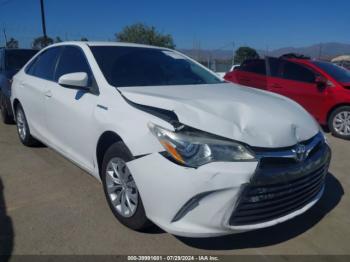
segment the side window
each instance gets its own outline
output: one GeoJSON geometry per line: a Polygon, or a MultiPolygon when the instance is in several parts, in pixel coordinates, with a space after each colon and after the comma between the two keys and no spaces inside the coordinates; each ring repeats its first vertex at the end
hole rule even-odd
{"type": "Polygon", "coordinates": [[[315,81],[315,73],[311,70],[301,65],[294,63],[286,61],[284,63],[282,75],[285,79],[297,81],[310,83],[314,83],[315,81]]]}
{"type": "Polygon", "coordinates": [[[268,57],[267,59],[268,65],[268,71],[269,76],[274,77],[281,77],[282,71],[281,73],[282,68],[282,64],[283,60],[280,60],[282,59],[272,57],[268,57]]]}
{"type": "Polygon", "coordinates": [[[38,57],[37,57],[31,61],[27,66],[25,69],[25,72],[30,75],[34,75],[35,66],[36,62],[38,59],[38,57]]]}
{"type": "Polygon", "coordinates": [[[259,74],[266,75],[266,71],[265,60],[261,59],[256,59],[252,60],[248,60],[243,63],[239,68],[240,71],[242,71],[254,73],[259,74]]]}
{"type": "Polygon", "coordinates": [[[87,73],[89,77],[89,81],[91,81],[91,78],[92,74],[86,58],[83,52],[79,47],[71,46],[65,46],[63,50],[56,70],[55,77],[55,81],[59,81],[58,80],[62,75],[72,73],[83,72],[87,73]]]}
{"type": "Polygon", "coordinates": [[[52,81],[54,78],[54,73],[57,62],[57,59],[60,53],[61,48],[59,47],[55,47],[48,49],[41,54],[28,66],[27,71],[28,74],[33,75],[37,77],[52,81]]]}

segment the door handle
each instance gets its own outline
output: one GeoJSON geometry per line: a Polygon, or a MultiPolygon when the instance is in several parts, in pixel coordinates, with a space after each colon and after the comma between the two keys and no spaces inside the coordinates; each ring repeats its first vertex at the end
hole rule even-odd
{"type": "Polygon", "coordinates": [[[52,96],[52,92],[51,91],[47,91],[45,94],[45,95],[47,98],[51,98],[52,96]]]}

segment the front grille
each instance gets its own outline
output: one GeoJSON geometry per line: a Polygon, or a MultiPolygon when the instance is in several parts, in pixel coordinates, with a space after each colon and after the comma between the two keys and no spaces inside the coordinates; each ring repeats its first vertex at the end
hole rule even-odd
{"type": "Polygon", "coordinates": [[[289,214],[303,207],[313,200],[322,189],[324,185],[325,177],[327,173],[330,159],[330,148],[324,143],[317,145],[317,150],[308,156],[308,158],[301,163],[291,159],[279,158],[270,159],[260,162],[257,172],[250,183],[246,185],[238,202],[235,209],[230,218],[229,224],[233,226],[256,224],[272,220],[289,214]]]}

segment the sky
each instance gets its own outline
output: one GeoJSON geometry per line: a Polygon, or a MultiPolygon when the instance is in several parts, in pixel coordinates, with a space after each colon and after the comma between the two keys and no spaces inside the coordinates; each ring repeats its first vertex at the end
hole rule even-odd
{"type": "MultiPolygon", "coordinates": [[[[299,47],[328,42],[350,43],[350,0],[294,0],[290,1],[282,0],[219,0],[215,1],[203,0],[162,0],[129,0],[125,1],[113,0],[44,0],[46,17],[47,32],[50,37],[58,36],[64,40],[76,40],[86,36],[89,40],[110,41],[115,40],[115,34],[128,25],[139,22],[154,26],[161,32],[172,35],[177,48],[192,48],[194,43],[204,49],[232,49],[233,45],[236,47],[246,45],[259,49],[268,50],[284,47],[299,47]]],[[[29,47],[34,37],[42,35],[40,11],[40,0],[0,0],[0,46],[4,44],[4,27],[8,38],[13,37],[19,41],[21,47],[29,47]]]]}

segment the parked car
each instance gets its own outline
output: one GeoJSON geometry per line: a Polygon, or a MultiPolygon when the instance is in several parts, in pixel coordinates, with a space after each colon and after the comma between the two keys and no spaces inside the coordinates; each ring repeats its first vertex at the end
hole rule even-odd
{"type": "Polygon", "coordinates": [[[14,49],[0,48],[0,106],[2,121],[8,124],[13,122],[13,115],[10,101],[11,89],[11,83],[13,75],[21,69],[26,62],[34,55],[36,54],[37,50],[27,49],[14,49]]]}
{"type": "Polygon", "coordinates": [[[216,73],[220,78],[224,78],[224,77],[227,73],[233,71],[236,67],[240,66],[237,64],[235,64],[231,66],[228,72],[216,72],[216,73]]]}
{"type": "Polygon", "coordinates": [[[270,91],[286,96],[294,100],[300,104],[309,112],[314,116],[321,125],[329,127],[333,135],[346,139],[350,139],[350,71],[331,63],[323,61],[313,60],[303,57],[294,57],[291,55],[279,58],[268,57],[265,59],[255,59],[246,61],[232,72],[227,73],[224,78],[229,81],[243,85],[270,91]]]}
{"type": "Polygon", "coordinates": [[[303,213],[319,200],[324,190],[324,183],[330,161],[331,153],[324,136],[316,122],[302,107],[287,98],[263,91],[244,88],[221,80],[215,74],[191,59],[174,50],[134,44],[81,42],[68,42],[53,45],[41,51],[14,77],[11,101],[15,113],[19,138],[24,145],[31,146],[39,140],[62,154],[102,182],[107,201],[116,218],[125,225],[136,230],[147,228],[151,221],[166,231],[177,235],[202,237],[222,235],[267,227],[283,222],[303,213]]]}
{"type": "Polygon", "coordinates": [[[339,56],[331,60],[331,62],[344,68],[350,70],[350,55],[341,55],[343,56],[339,56]]]}

